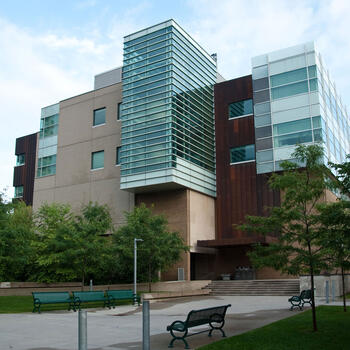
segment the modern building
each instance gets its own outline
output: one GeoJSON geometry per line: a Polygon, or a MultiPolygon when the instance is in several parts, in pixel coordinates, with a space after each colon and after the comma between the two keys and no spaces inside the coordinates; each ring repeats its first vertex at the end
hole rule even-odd
{"type": "MultiPolygon", "coordinates": [[[[36,209],[45,202],[57,202],[70,203],[77,211],[84,202],[95,201],[110,206],[114,223],[120,226],[123,222],[123,213],[142,203],[153,207],[154,212],[166,215],[171,229],[180,232],[190,248],[178,265],[162,274],[162,279],[215,279],[223,273],[233,273],[238,266],[250,266],[247,252],[255,242],[268,243],[270,238],[243,232],[237,229],[247,215],[264,215],[266,208],[280,205],[280,193],[269,188],[268,181],[271,172],[280,170],[280,162],[290,158],[297,143],[311,144],[323,140],[327,153],[324,161],[342,162],[350,151],[350,119],[313,43],[308,43],[252,58],[252,74],[232,80],[224,80],[216,71],[216,55],[209,54],[197,43],[172,19],[124,37],[124,66],[95,76],[94,90],[65,100],[42,109],[40,134],[36,141],[36,134],[17,139],[16,150],[18,165],[15,169],[14,183],[17,197],[22,197],[36,209]],[[25,175],[30,170],[33,177],[25,175]]],[[[255,270],[255,278],[280,278],[281,274],[270,269],[255,270]]]]}

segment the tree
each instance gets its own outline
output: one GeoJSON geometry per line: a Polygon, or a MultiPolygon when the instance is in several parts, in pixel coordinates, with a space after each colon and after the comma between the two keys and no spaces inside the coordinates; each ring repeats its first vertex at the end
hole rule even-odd
{"type": "Polygon", "coordinates": [[[20,201],[12,203],[3,201],[1,193],[0,195],[0,280],[7,281],[19,281],[26,280],[29,276],[32,269],[34,257],[34,250],[32,242],[35,238],[33,227],[32,212],[31,207],[20,201]]]}
{"type": "Polygon", "coordinates": [[[349,198],[350,192],[350,154],[345,157],[349,160],[340,164],[330,163],[329,163],[331,167],[335,170],[336,174],[334,184],[335,188],[339,189],[341,192],[343,194],[349,198]]]}
{"type": "Polygon", "coordinates": [[[108,208],[97,204],[90,203],[82,208],[81,214],[76,215],[71,212],[70,206],[61,204],[54,203],[50,205],[45,204],[38,210],[37,217],[37,223],[40,234],[40,238],[37,244],[38,250],[38,263],[41,268],[41,274],[38,276],[39,280],[49,282],[81,279],[83,288],[87,274],[91,276],[101,268],[105,253],[111,251],[106,248],[108,241],[104,235],[111,233],[113,229],[110,214],[108,208]]]}
{"type": "Polygon", "coordinates": [[[348,201],[340,200],[334,203],[328,203],[319,205],[318,209],[320,212],[320,216],[322,236],[322,246],[326,248],[328,252],[328,258],[332,266],[341,270],[342,282],[343,306],[344,312],[346,312],[346,302],[345,279],[345,271],[350,268],[350,202],[348,201]]]}
{"type": "MultiPolygon", "coordinates": [[[[329,259],[335,267],[341,269],[342,283],[343,305],[344,313],[346,310],[345,271],[350,268],[350,202],[349,198],[350,192],[350,161],[346,161],[340,164],[329,163],[334,170],[334,174],[332,183],[332,187],[337,190],[342,194],[342,198],[338,198],[338,202],[320,205],[319,208],[321,215],[321,221],[324,239],[322,244],[329,250],[329,259]]],[[[350,154],[346,158],[350,160],[350,154]]]]}
{"type": "Polygon", "coordinates": [[[268,217],[249,216],[245,217],[247,222],[242,229],[266,234],[276,233],[276,241],[267,246],[257,245],[250,254],[253,264],[258,267],[269,266],[289,274],[295,275],[304,273],[310,275],[311,279],[313,330],[317,331],[316,313],[314,299],[314,275],[327,266],[325,260],[325,252],[321,245],[319,225],[319,215],[316,206],[325,192],[327,185],[326,179],[329,175],[328,169],[322,164],[323,150],[321,146],[317,145],[304,146],[299,144],[292,155],[298,162],[285,161],[281,165],[284,172],[271,174],[270,183],[271,189],[281,190],[282,202],[280,207],[273,207],[268,217]]]}
{"type": "Polygon", "coordinates": [[[140,207],[135,207],[133,211],[125,214],[126,218],[126,224],[120,227],[114,235],[114,240],[120,269],[123,275],[131,280],[133,268],[133,251],[134,247],[133,242],[134,238],[144,239],[138,246],[138,267],[139,275],[143,280],[147,280],[149,285],[149,291],[151,291],[151,282],[157,279],[157,275],[159,271],[165,270],[175,264],[180,259],[181,253],[187,251],[188,249],[178,232],[170,232],[167,226],[168,224],[166,218],[162,215],[153,215],[151,209],[147,208],[144,203],[140,207]]]}

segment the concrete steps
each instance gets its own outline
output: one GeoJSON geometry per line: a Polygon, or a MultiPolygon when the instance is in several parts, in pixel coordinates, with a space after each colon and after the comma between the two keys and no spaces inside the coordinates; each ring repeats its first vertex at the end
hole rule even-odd
{"type": "Polygon", "coordinates": [[[206,287],[211,290],[210,295],[277,295],[286,296],[299,295],[299,279],[285,279],[283,280],[251,280],[213,281],[206,287]]]}

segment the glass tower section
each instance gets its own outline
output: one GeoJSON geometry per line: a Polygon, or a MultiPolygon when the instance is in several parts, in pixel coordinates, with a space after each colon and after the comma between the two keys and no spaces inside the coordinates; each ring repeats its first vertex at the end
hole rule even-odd
{"type": "Polygon", "coordinates": [[[296,46],[252,58],[253,97],[255,124],[257,173],[264,173],[281,170],[280,164],[283,160],[290,159],[296,144],[310,144],[318,142],[322,142],[325,149],[325,162],[331,161],[337,163],[344,162],[346,154],[350,154],[350,120],[334,85],[331,81],[329,75],[322,62],[321,56],[316,50],[313,41],[305,44],[296,46]]]}
{"type": "Polygon", "coordinates": [[[38,158],[37,171],[36,176],[39,177],[47,176],[56,174],[56,165],[57,143],[58,126],[59,114],[59,103],[41,109],[40,131],[38,153],[38,158]]]}
{"type": "Polygon", "coordinates": [[[120,156],[121,168],[121,189],[127,189],[138,192],[157,184],[157,188],[166,188],[188,187],[212,196],[216,195],[215,176],[214,126],[213,107],[213,86],[216,80],[216,61],[207,53],[180,27],[172,19],[165,22],[124,37],[124,61],[123,61],[121,118],[122,122],[122,144],[120,156]]]}

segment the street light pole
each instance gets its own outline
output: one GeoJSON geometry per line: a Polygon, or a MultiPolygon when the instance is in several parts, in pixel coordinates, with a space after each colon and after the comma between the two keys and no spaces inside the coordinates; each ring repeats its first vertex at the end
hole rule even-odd
{"type": "Polygon", "coordinates": [[[136,304],[137,300],[137,242],[142,242],[143,240],[144,239],[140,239],[134,238],[134,293],[133,291],[134,297],[134,304],[136,304]]]}

